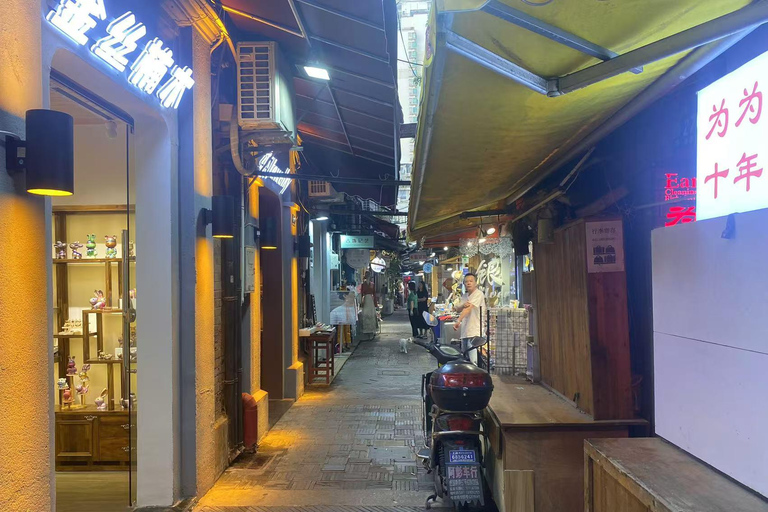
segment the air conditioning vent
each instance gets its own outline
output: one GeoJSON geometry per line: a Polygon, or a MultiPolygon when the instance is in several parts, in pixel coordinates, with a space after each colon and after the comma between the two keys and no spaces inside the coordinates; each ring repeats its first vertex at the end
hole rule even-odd
{"type": "Polygon", "coordinates": [[[308,193],[309,197],[316,198],[334,197],[337,193],[329,182],[321,181],[308,181],[308,193]]]}
{"type": "Polygon", "coordinates": [[[243,42],[238,44],[238,61],[237,65],[238,77],[238,123],[241,129],[249,131],[273,131],[267,135],[274,143],[283,133],[289,140],[295,140],[295,131],[292,82],[290,71],[275,42],[243,42]]]}

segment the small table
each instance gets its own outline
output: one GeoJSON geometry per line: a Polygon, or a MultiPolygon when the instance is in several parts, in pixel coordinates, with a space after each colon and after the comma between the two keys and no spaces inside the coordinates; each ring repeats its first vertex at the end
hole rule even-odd
{"type": "Polygon", "coordinates": [[[329,385],[333,378],[335,372],[334,355],[334,347],[336,336],[336,327],[328,331],[318,331],[308,336],[302,338],[305,343],[305,350],[309,356],[308,384],[316,384],[316,380],[320,379],[319,383],[329,385]],[[321,359],[320,354],[321,350],[325,352],[325,358],[321,359]]]}

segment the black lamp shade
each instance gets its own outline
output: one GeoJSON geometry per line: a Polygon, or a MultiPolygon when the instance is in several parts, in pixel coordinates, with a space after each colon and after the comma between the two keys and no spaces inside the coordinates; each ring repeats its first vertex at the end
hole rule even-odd
{"type": "Polygon", "coordinates": [[[50,110],[37,109],[26,111],[26,188],[29,193],[40,195],[57,196],[66,196],[74,194],[74,141],[73,118],[66,113],[50,110]]]}
{"type": "Polygon", "coordinates": [[[278,235],[276,218],[271,217],[268,217],[260,219],[261,228],[260,245],[261,249],[270,250],[277,249],[278,243],[278,235]]]}
{"type": "Polygon", "coordinates": [[[230,196],[212,196],[212,233],[214,238],[234,238],[234,199],[230,196]]]}

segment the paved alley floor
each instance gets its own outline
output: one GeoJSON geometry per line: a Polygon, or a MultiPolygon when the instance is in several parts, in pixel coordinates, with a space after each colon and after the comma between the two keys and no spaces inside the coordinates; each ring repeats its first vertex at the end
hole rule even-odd
{"type": "Polygon", "coordinates": [[[269,511],[370,512],[409,512],[424,509],[425,498],[432,492],[432,481],[416,460],[415,454],[422,445],[420,393],[420,376],[436,366],[434,359],[421,347],[410,344],[406,355],[399,352],[399,339],[410,336],[410,326],[404,309],[384,319],[381,335],[371,342],[362,342],[328,389],[309,388],[303,397],[294,404],[262,441],[256,454],[242,457],[224,473],[212,490],[203,497],[195,510],[201,512],[269,511]]]}

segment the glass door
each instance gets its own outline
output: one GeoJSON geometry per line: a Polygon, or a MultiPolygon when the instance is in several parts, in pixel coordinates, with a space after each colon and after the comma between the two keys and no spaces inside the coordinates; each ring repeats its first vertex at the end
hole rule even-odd
{"type": "Polygon", "coordinates": [[[123,285],[122,296],[124,353],[123,358],[123,380],[125,384],[122,398],[123,406],[128,413],[129,425],[129,505],[135,505],[137,501],[137,469],[138,465],[137,428],[138,403],[137,396],[138,389],[137,382],[138,375],[137,362],[138,349],[137,342],[137,315],[136,303],[137,299],[135,282],[136,252],[134,241],[135,233],[135,198],[131,196],[134,189],[131,185],[133,174],[133,126],[128,126],[125,133],[126,145],[126,185],[127,195],[126,202],[127,228],[122,233],[122,247],[123,285]]]}

